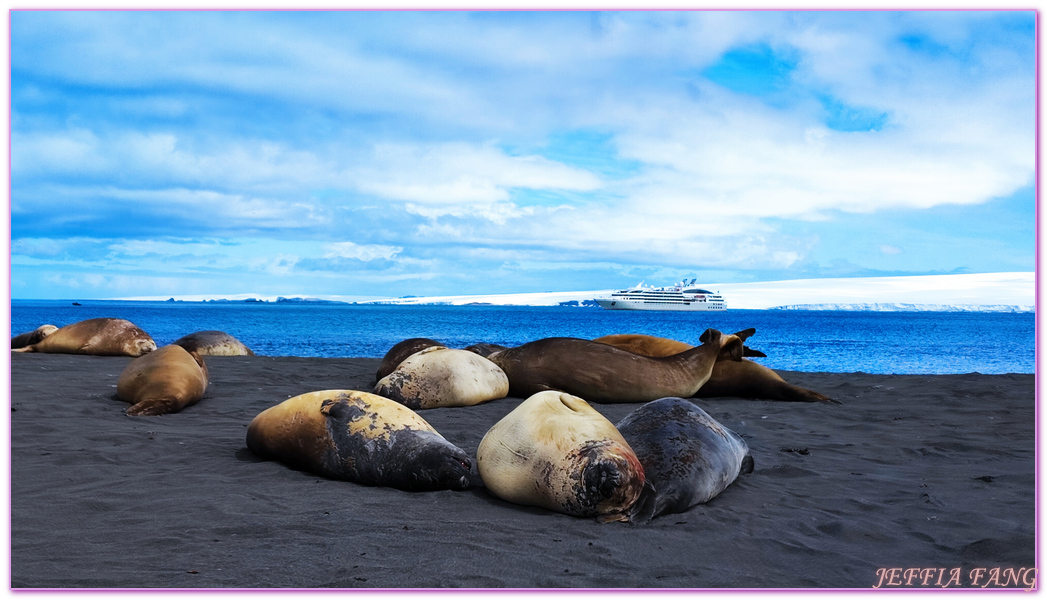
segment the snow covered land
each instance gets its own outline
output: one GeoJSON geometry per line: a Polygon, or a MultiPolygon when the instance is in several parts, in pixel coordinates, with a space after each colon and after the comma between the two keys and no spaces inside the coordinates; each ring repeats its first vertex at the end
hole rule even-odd
{"type": "MultiPolygon", "coordinates": [[[[1036,302],[1035,273],[1031,272],[796,280],[750,283],[699,283],[702,287],[723,294],[730,309],[868,310],[887,311],[976,311],[1017,312],[1032,311],[1036,302]]],[[[448,305],[467,305],[474,304],[551,306],[573,301],[580,303],[615,291],[599,290],[505,294],[437,296],[393,298],[293,295],[282,297],[246,293],[223,296],[175,296],[174,300],[193,301],[236,301],[299,302],[324,301],[409,305],[441,304],[448,305]]],[[[165,300],[169,298],[140,297],[123,300],[165,300]]]]}

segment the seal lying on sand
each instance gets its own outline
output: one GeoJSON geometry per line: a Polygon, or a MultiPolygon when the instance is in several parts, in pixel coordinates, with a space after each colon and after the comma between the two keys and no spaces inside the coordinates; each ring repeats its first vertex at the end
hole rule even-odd
{"type": "Polygon", "coordinates": [[[484,436],[477,449],[477,467],[485,485],[495,496],[512,503],[540,507],[578,517],[597,517],[602,521],[626,520],[626,514],[640,496],[645,481],[642,466],[627,442],[609,421],[580,398],[556,391],[546,391],[531,396],[493,426],[484,436]]]}
{"type": "Polygon", "coordinates": [[[327,390],[303,394],[287,400],[262,412],[253,419],[248,428],[246,442],[249,449],[262,458],[280,461],[294,468],[305,470],[327,477],[371,485],[389,486],[408,491],[447,489],[463,490],[469,487],[470,459],[466,453],[446,440],[415,412],[393,401],[365,392],[345,390],[327,390]]]}
{"type": "Polygon", "coordinates": [[[736,434],[723,426],[692,402],[679,398],[663,398],[643,405],[620,421],[616,427],[635,452],[643,467],[648,485],[628,515],[631,522],[645,523],[661,514],[682,512],[694,505],[706,502],[720,493],[742,473],[752,473],[753,461],[746,443],[736,434]]]}
{"type": "MultiPolygon", "coordinates": [[[[614,334],[597,338],[592,341],[604,343],[638,354],[661,357],[674,355],[694,347],[684,342],[642,334],[614,334]]],[[[743,345],[743,357],[767,357],[764,353],[743,345]]],[[[756,332],[755,328],[750,328],[732,334],[738,337],[744,342],[756,332]]]]}
{"type": "Polygon", "coordinates": [[[45,324],[31,331],[20,334],[16,336],[12,337],[12,349],[22,348],[39,342],[52,333],[58,330],[58,327],[50,324],[45,324]]]}
{"type": "Polygon", "coordinates": [[[469,351],[434,346],[426,348],[407,357],[390,373],[376,384],[373,393],[396,401],[414,410],[442,407],[471,406],[494,399],[503,398],[508,394],[509,382],[503,370],[489,360],[469,351]]]}
{"type": "Polygon", "coordinates": [[[178,339],[173,344],[178,345],[191,352],[195,352],[200,355],[219,356],[254,356],[254,352],[233,336],[225,332],[213,330],[206,330],[189,334],[178,339]]]}
{"type": "Polygon", "coordinates": [[[595,341],[573,338],[546,338],[490,354],[489,360],[501,367],[508,377],[511,396],[526,397],[543,390],[559,390],[596,402],[645,402],[668,396],[691,397],[709,380],[716,358],[722,355],[734,360],[741,360],[743,343],[737,336],[725,335],[714,329],[708,329],[701,336],[702,345],[672,356],[662,357],[647,357],[595,341]]]}
{"type": "Polygon", "coordinates": [[[199,401],[204,394],[208,383],[208,371],[203,359],[195,353],[190,353],[180,346],[168,345],[131,361],[121,374],[117,386],[117,394],[120,399],[132,404],[125,413],[132,416],[157,415],[176,412],[199,401]]]}
{"type": "Polygon", "coordinates": [[[379,381],[387,376],[394,370],[408,357],[426,348],[439,346],[443,348],[444,344],[428,338],[409,338],[396,344],[387,352],[379,366],[376,375],[375,382],[379,381]]]}
{"type": "MultiPolygon", "coordinates": [[[[771,400],[836,403],[840,402],[816,392],[786,383],[774,370],[744,358],[740,361],[719,360],[714,364],[710,378],[693,396],[701,398],[722,397],[738,397],[771,400]]],[[[668,356],[692,347],[688,344],[669,339],[637,334],[622,334],[601,337],[594,340],[636,353],[651,357],[668,356]]],[[[750,336],[755,330],[750,329],[735,333],[743,340],[750,336]]]]}
{"type": "Polygon", "coordinates": [[[136,357],[156,349],[156,344],[148,334],[127,320],[110,318],[95,318],[74,323],[60,328],[36,343],[12,351],[19,352],[65,353],[77,354],[131,356],[136,357]]]}
{"type": "Polygon", "coordinates": [[[712,375],[706,385],[694,395],[699,398],[732,397],[801,402],[820,402],[834,404],[842,404],[842,402],[813,391],[787,383],[774,371],[755,362],[744,359],[740,362],[726,361],[718,361],[714,366],[712,375]]]}

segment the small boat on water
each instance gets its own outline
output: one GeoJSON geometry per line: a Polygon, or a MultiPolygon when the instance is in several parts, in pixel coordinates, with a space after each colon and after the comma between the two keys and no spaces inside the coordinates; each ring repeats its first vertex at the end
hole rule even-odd
{"type": "Polygon", "coordinates": [[[726,303],[722,295],[695,286],[696,279],[665,287],[644,286],[642,282],[636,286],[614,292],[607,297],[594,299],[602,308],[613,310],[712,311],[726,311],[726,303]]]}

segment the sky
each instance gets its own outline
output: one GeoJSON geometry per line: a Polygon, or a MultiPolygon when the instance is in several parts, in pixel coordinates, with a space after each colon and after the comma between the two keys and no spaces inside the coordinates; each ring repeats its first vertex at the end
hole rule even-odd
{"type": "Polygon", "coordinates": [[[608,289],[639,283],[666,285],[682,279],[737,283],[805,279],[1034,271],[1035,265],[1035,13],[1031,11],[755,11],[467,12],[71,11],[13,10],[11,16],[11,293],[13,298],[100,298],[223,295],[386,297],[608,289]]]}

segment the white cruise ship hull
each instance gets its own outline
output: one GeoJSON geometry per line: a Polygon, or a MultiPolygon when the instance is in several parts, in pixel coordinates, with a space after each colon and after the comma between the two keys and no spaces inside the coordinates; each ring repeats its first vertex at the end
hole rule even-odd
{"type": "Polygon", "coordinates": [[[640,310],[663,311],[726,311],[726,303],[718,302],[703,302],[699,301],[687,302],[636,300],[609,298],[597,298],[596,302],[603,308],[611,310],[640,310]]]}
{"type": "Polygon", "coordinates": [[[640,284],[634,287],[614,292],[607,297],[593,299],[603,308],[611,310],[688,311],[698,312],[726,310],[726,303],[722,295],[694,286],[695,280],[691,280],[690,284],[685,281],[672,286],[654,288],[640,284]]]}

